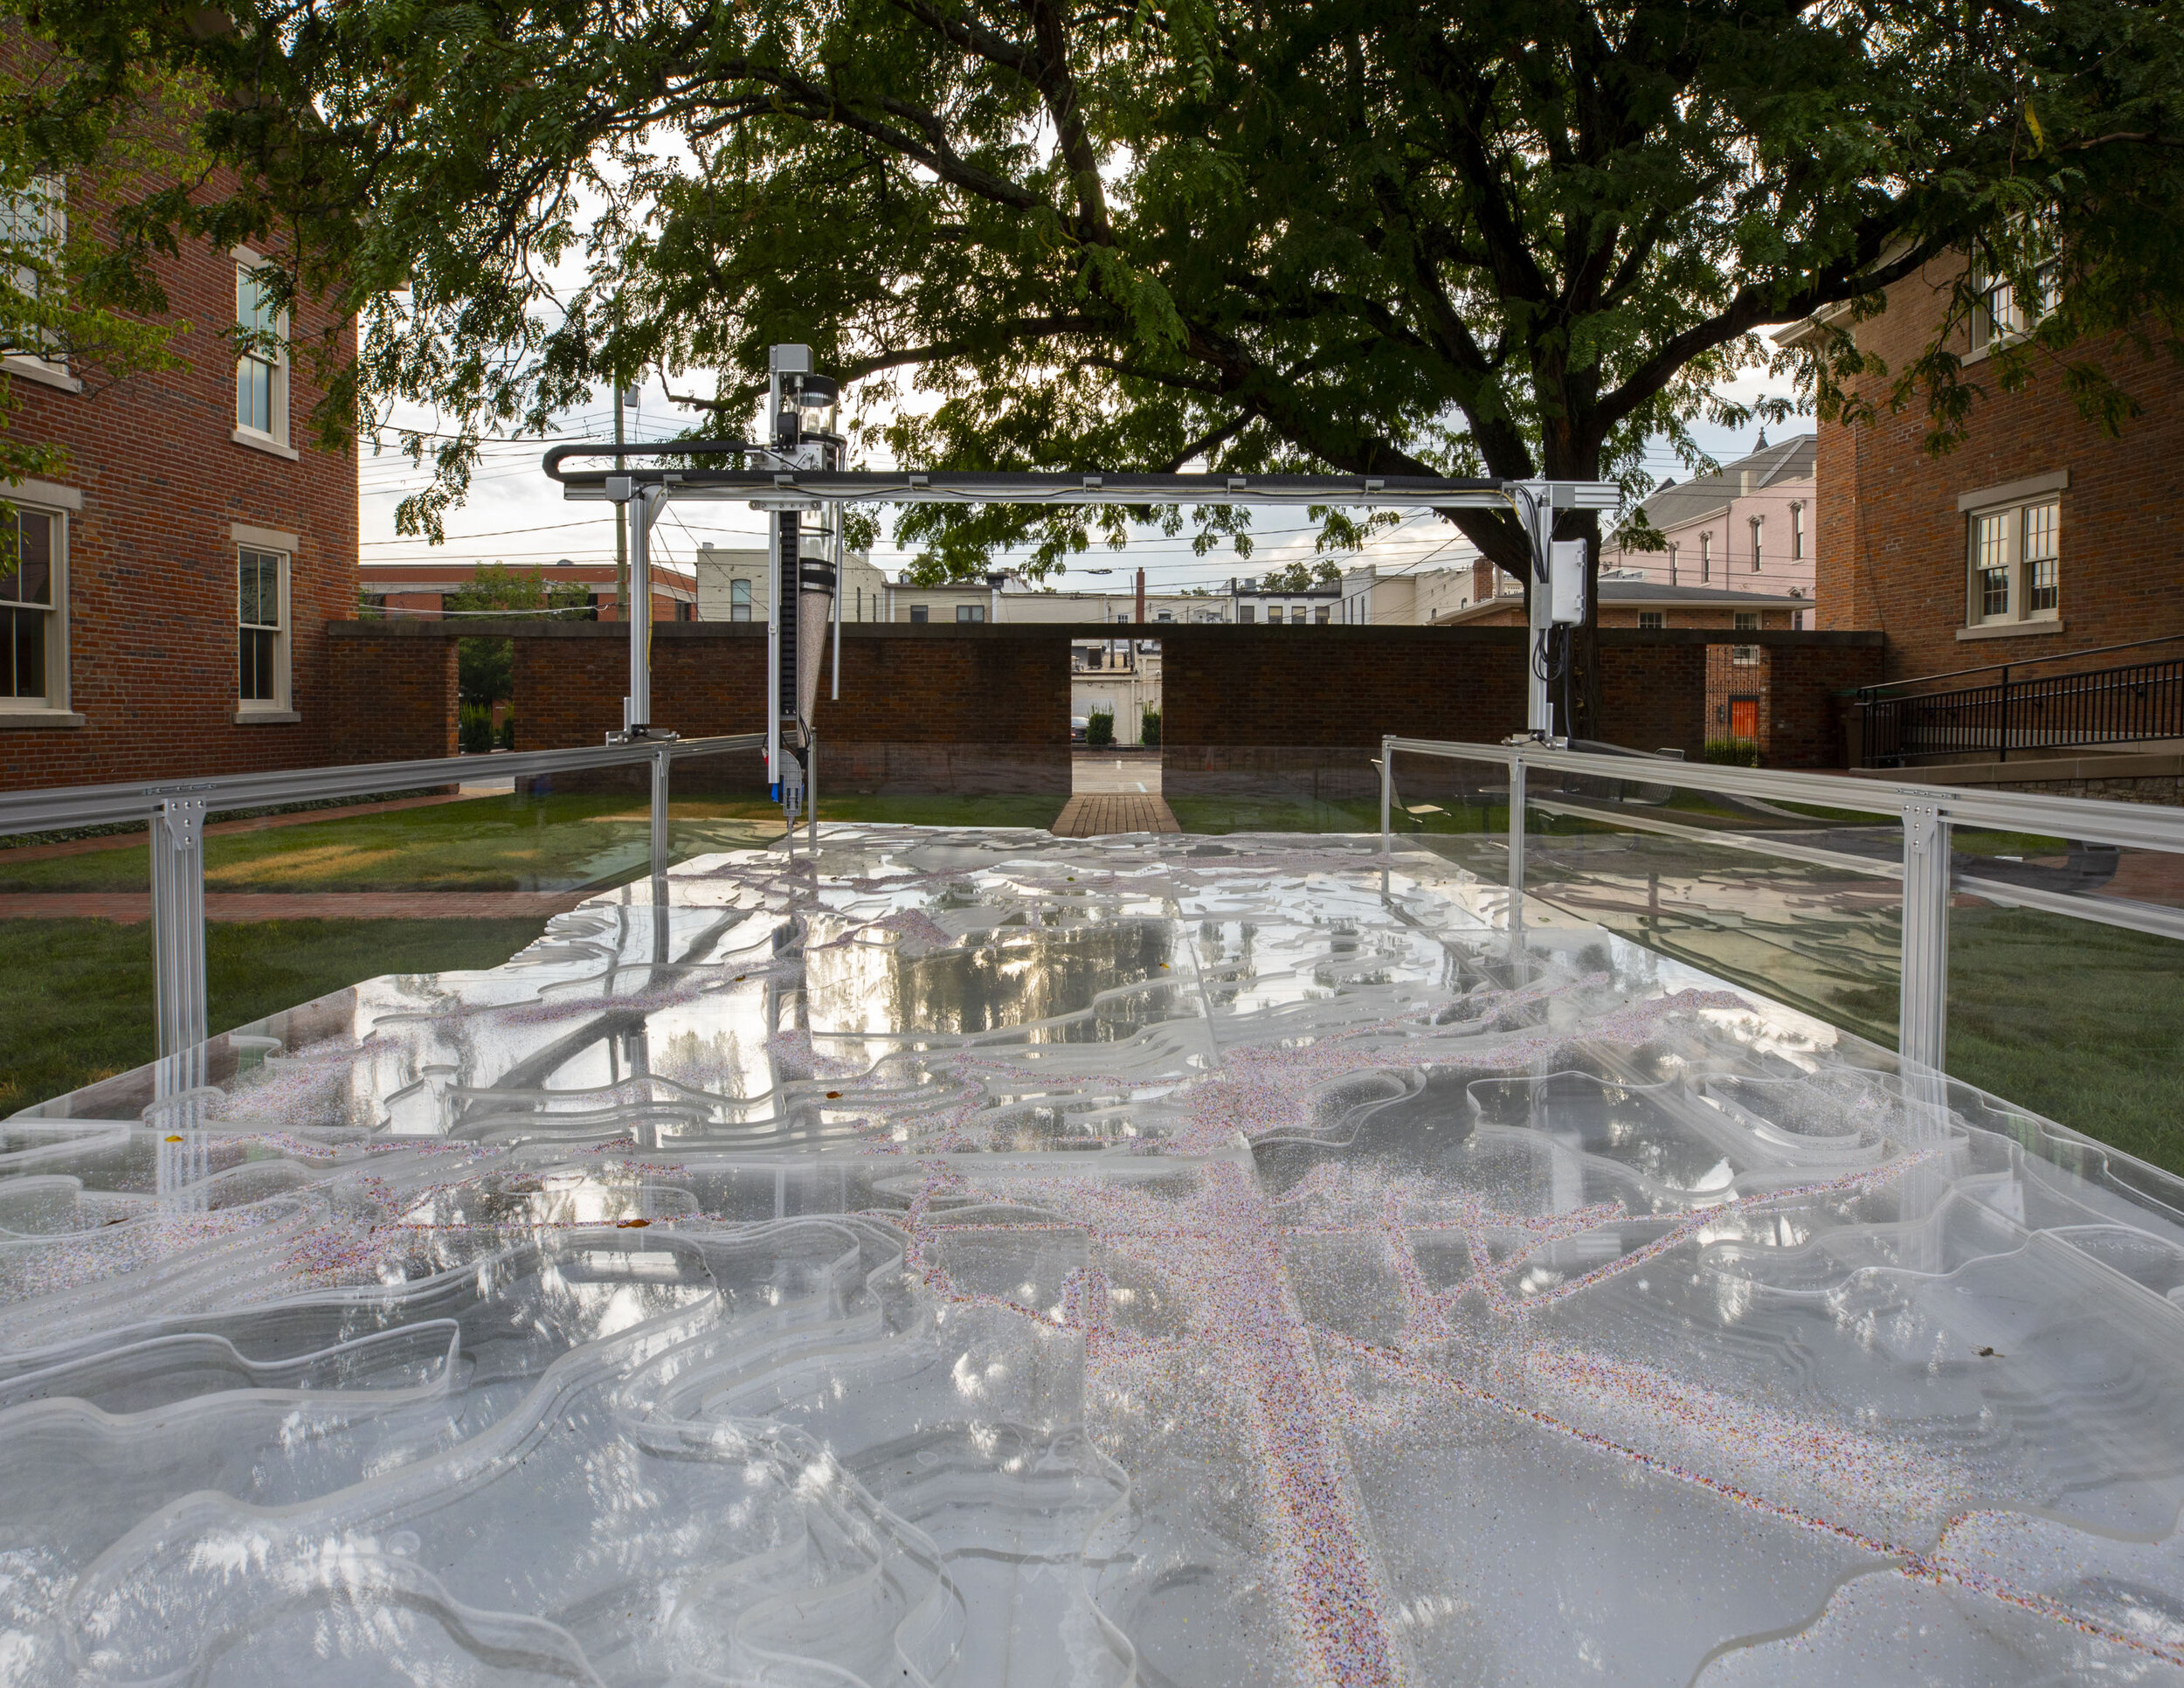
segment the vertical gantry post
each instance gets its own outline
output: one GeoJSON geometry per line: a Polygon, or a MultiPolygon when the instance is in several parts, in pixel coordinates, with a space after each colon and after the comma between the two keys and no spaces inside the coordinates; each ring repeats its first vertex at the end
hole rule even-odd
{"type": "Polygon", "coordinates": [[[630,642],[630,693],[625,702],[625,732],[639,736],[649,726],[650,710],[649,642],[651,631],[649,537],[656,504],[664,495],[664,488],[650,488],[638,490],[629,502],[632,545],[632,586],[628,608],[630,642]]]}
{"type": "Polygon", "coordinates": [[[1903,892],[1898,1043],[1901,1061],[1939,1071],[1945,1063],[1947,1012],[1948,917],[1951,891],[1950,829],[1935,802],[1908,804],[1904,812],[1903,892]]]}
{"type": "Polygon", "coordinates": [[[656,879],[667,874],[669,857],[670,751],[664,744],[652,752],[650,856],[651,872],[656,879]]]}
{"type": "Polygon", "coordinates": [[[810,847],[815,853],[819,841],[819,827],[816,781],[817,737],[815,728],[807,734],[805,762],[805,797],[807,808],[808,838],[810,847]]]}
{"type": "Polygon", "coordinates": [[[1380,826],[1382,836],[1382,854],[1385,857],[1392,854],[1392,778],[1393,737],[1384,737],[1380,763],[1380,826]]]}
{"type": "Polygon", "coordinates": [[[1545,575],[1556,518],[1553,486],[1545,482],[1526,483],[1535,497],[1525,505],[1527,533],[1531,555],[1528,593],[1527,731],[1544,737],[1552,737],[1554,730],[1552,693],[1546,661],[1549,634],[1552,625],[1550,590],[1545,575]]]}
{"type": "Polygon", "coordinates": [[[163,1062],[184,1056],[202,1044],[207,1036],[207,1014],[202,841],[206,805],[202,799],[169,799],[162,803],[150,825],[150,870],[158,1050],[163,1062]]]}
{"type": "Polygon", "coordinates": [[[1526,770],[1521,750],[1510,750],[1509,767],[1508,875],[1511,962],[1521,976],[1524,951],[1523,929],[1523,907],[1524,893],[1525,810],[1526,770]]]}

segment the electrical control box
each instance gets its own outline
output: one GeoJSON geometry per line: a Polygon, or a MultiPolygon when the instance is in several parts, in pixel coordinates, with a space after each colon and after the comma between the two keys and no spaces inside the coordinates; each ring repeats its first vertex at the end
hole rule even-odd
{"type": "Polygon", "coordinates": [[[1581,625],[1586,619],[1587,542],[1579,539],[1552,542],[1550,551],[1550,621],[1558,625],[1581,625]]]}

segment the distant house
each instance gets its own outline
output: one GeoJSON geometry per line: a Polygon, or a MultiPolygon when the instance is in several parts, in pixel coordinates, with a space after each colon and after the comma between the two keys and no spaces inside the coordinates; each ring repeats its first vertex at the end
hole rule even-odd
{"type": "MultiPolygon", "coordinates": [[[[1796,630],[1812,606],[1807,598],[1709,586],[1674,585],[1641,578],[1617,578],[1600,580],[1597,621],[1600,626],[1645,629],[1796,630]]],[[[1434,626],[1524,626],[1527,618],[1520,588],[1511,582],[1512,590],[1435,618],[1434,626]]]]}
{"type": "MultiPolygon", "coordinates": [[[[1852,391],[1879,404],[1877,419],[1854,426],[1823,422],[1818,448],[1821,626],[1884,631],[1889,675],[1901,679],[2004,663],[2028,663],[2184,632],[2178,511],[2184,507],[2184,407],[2167,353],[2146,358],[2123,336],[2033,361],[2022,384],[2008,389],[1986,371],[1997,349],[2035,327],[2043,302],[2019,301],[2007,281],[1988,286],[1979,318],[1957,332],[1967,377],[1982,387],[1964,444],[1938,457],[1925,449],[1930,421],[1919,405],[1892,413],[1885,400],[1886,375],[1860,377],[1852,391]],[[2112,439],[2081,415],[2067,390],[2072,366],[2098,362],[2140,410],[2112,439]]],[[[1966,264],[1942,259],[1888,290],[1886,310],[1855,325],[1856,346],[1897,372],[1929,342],[1966,264]]],[[[1816,332],[1803,322],[1776,336],[1792,344],[1816,332]]]]}
{"type": "MultiPolygon", "coordinates": [[[[446,598],[473,585],[481,562],[450,560],[445,563],[366,564],[359,573],[364,607],[388,615],[439,618],[446,612],[446,598]]],[[[547,589],[579,589],[587,600],[578,619],[623,619],[618,599],[616,565],[612,563],[577,563],[563,559],[539,569],[547,589]]],[[[651,599],[653,621],[695,620],[696,592],[690,573],[656,563],[652,565],[651,599]]]]}
{"type": "MultiPolygon", "coordinates": [[[[1476,567],[1476,552],[1468,541],[1450,543],[1448,554],[1456,560],[1442,567],[1427,570],[1369,563],[1348,570],[1343,574],[1341,601],[1333,619],[1339,624],[1380,626],[1432,625],[1445,614],[1495,594],[1496,571],[1476,567]]],[[[1510,579],[1509,589],[1521,592],[1521,585],[1510,579]]]]}
{"type": "MultiPolygon", "coordinates": [[[[763,623],[769,619],[768,589],[771,568],[770,550],[764,547],[738,548],[717,547],[708,542],[699,545],[695,562],[696,619],[706,621],[763,623]]],[[[884,621],[887,581],[861,550],[847,553],[842,578],[838,584],[842,619],[854,621],[884,621]]]]}
{"type": "Polygon", "coordinates": [[[1818,571],[1814,436],[1807,433],[1764,446],[1713,473],[1658,488],[1639,508],[1667,543],[1661,551],[1603,544],[1600,563],[1603,608],[1608,602],[1605,582],[1640,579],[1668,587],[1703,589],[1795,600],[1787,626],[1816,626],[1814,598],[1818,571]]]}

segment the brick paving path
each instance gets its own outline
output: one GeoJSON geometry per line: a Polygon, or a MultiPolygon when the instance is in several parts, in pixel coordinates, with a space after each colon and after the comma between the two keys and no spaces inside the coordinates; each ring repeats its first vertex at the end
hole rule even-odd
{"type": "Polygon", "coordinates": [[[1128,833],[1180,833],[1179,825],[1162,797],[1152,794],[1126,793],[1096,793],[1072,796],[1050,829],[1058,837],[1082,837],[1128,833]]]}
{"type": "MultiPolygon", "coordinates": [[[[408,919],[545,917],[577,906],[593,892],[573,890],[562,892],[357,892],[287,893],[207,892],[204,898],[206,918],[218,921],[257,921],[308,918],[408,919]]],[[[87,917],[132,924],[149,918],[149,892],[0,893],[0,919],[87,917]]]]}

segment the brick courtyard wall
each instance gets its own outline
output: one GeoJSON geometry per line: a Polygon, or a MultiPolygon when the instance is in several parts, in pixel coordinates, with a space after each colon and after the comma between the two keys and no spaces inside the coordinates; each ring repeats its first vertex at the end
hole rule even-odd
{"type": "MultiPolygon", "coordinates": [[[[1522,629],[1310,626],[1163,626],[1163,790],[1167,795],[1255,794],[1320,800],[1353,799],[1379,792],[1372,765],[1383,734],[1478,742],[1495,740],[1523,726],[1525,635],[1522,629]]],[[[1419,792],[1437,791],[1436,770],[1422,767],[1409,775],[1419,792]]]]}
{"type": "MultiPolygon", "coordinates": [[[[1524,727],[1525,638],[1521,629],[1314,627],[1164,629],[1164,791],[1172,795],[1254,793],[1333,801],[1378,793],[1372,761],[1383,734],[1493,744],[1524,727]]],[[[1688,760],[1702,758],[1706,737],[1726,733],[1725,700],[1731,693],[1760,697],[1763,758],[1771,766],[1843,767],[1842,692],[1878,679],[1883,646],[1877,634],[1693,629],[1602,629],[1600,636],[1604,741],[1636,751],[1680,750],[1688,760]],[[1732,664],[1729,653],[1738,644],[1758,647],[1759,664],[1732,664]],[[1709,695],[1713,669],[1736,683],[1709,695]],[[1718,730],[1710,723],[1717,702],[1725,710],[1718,730]]],[[[1430,794],[1457,773],[1414,758],[1399,771],[1410,795],[1430,794]]]]}
{"type": "Polygon", "coordinates": [[[433,624],[397,621],[336,622],[324,628],[328,645],[327,688],[329,711],[335,725],[328,759],[336,764],[426,758],[455,755],[458,748],[458,647],[433,624]]]}
{"type": "MultiPolygon", "coordinates": [[[[192,326],[171,343],[183,366],[75,391],[13,371],[12,438],[64,446],[70,461],[47,481],[10,489],[25,507],[53,510],[66,522],[66,709],[0,708],[0,789],[201,775],[323,764],[332,759],[341,701],[329,668],[328,620],[355,615],[357,587],[357,473],[353,452],[321,452],[309,443],[309,414],[321,396],[308,356],[293,357],[287,405],[289,455],[236,442],[235,363],[226,335],[236,322],[236,262],[228,253],[190,245],[156,265],[174,315],[192,326]],[[289,577],[290,709],[238,721],[237,526],[294,536],[289,577]]],[[[291,338],[299,344],[334,325],[324,311],[305,301],[291,338]]],[[[334,336],[337,359],[354,355],[354,333],[345,326],[334,336]]],[[[99,218],[96,206],[71,205],[72,219],[99,218]]]]}
{"type": "MultiPolygon", "coordinates": [[[[1966,377],[1986,390],[1972,412],[1966,443],[1938,459],[1923,448],[1929,422],[1922,405],[1889,415],[1883,395],[1887,376],[1862,377],[1852,391],[1883,402],[1878,421],[1855,427],[1823,422],[1818,437],[1817,595],[1821,628],[1877,628],[1888,635],[1887,679],[1907,678],[2006,661],[2014,664],[2184,631],[2184,403],[2158,332],[2151,362],[2121,336],[2074,349],[2067,358],[2037,356],[2022,389],[2004,392],[1983,360],[1966,363],[1966,377]],[[1957,637],[1966,626],[1969,539],[1959,496],[2063,471],[2070,480],[2059,496],[2059,619],[2005,636],[1957,637]],[[2081,416],[2064,387],[2069,364],[2098,361],[2141,409],[2112,439],[2081,416]]],[[[1887,310],[1857,327],[1858,346],[1899,372],[1928,341],[1959,264],[1939,260],[1889,290],[1887,310]]]]}
{"type": "MultiPolygon", "coordinates": [[[[1068,626],[1019,627],[846,623],[843,629],[841,699],[830,699],[831,666],[823,669],[816,717],[821,792],[1010,792],[1066,795],[1069,790],[1069,649],[1071,638],[1093,636],[1068,626]]],[[[515,745],[523,750],[590,744],[620,729],[628,676],[627,627],[620,624],[477,623],[465,633],[514,637],[515,745]]],[[[764,624],[656,623],[652,633],[653,724],[693,737],[763,731],[766,649],[764,624]]],[[[676,778],[687,787],[757,788],[763,778],[754,755],[679,764],[676,778]]]]}

